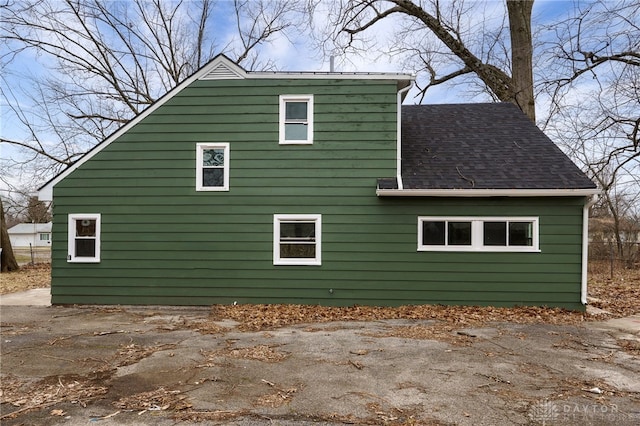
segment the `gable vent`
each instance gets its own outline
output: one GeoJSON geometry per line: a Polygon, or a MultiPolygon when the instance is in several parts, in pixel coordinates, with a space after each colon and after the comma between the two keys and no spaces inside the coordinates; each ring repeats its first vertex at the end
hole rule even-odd
{"type": "Polygon", "coordinates": [[[201,79],[221,80],[228,79],[240,79],[243,77],[230,68],[223,64],[220,64],[214,68],[207,73],[201,79]]]}

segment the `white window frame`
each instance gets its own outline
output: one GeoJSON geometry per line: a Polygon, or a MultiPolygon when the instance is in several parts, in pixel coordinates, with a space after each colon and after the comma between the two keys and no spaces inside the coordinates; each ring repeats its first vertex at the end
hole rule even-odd
{"type": "Polygon", "coordinates": [[[322,238],[322,214],[274,214],[273,237],[273,265],[304,265],[317,266],[321,265],[321,260],[322,246],[321,242],[322,238]],[[291,221],[312,222],[315,224],[315,238],[316,254],[315,258],[282,258],[280,255],[280,226],[281,222],[293,222],[291,221]]]}
{"type": "Polygon", "coordinates": [[[196,191],[229,191],[230,149],[230,143],[196,143],[196,191]],[[224,186],[203,186],[202,180],[203,178],[203,168],[202,164],[203,160],[203,152],[207,149],[220,149],[224,149],[224,155],[225,159],[223,169],[224,186]]]}
{"type": "Polygon", "coordinates": [[[101,260],[101,214],[68,214],[68,256],[67,261],[70,263],[99,263],[101,260]],[[79,220],[95,220],[96,222],[95,238],[95,255],[92,257],[80,256],[76,256],[75,249],[75,243],[76,239],[75,230],[76,230],[75,223],[79,220]]]}
{"type": "Polygon", "coordinates": [[[280,95],[279,100],[279,144],[284,145],[306,145],[313,144],[314,124],[314,99],[313,95],[280,95]],[[307,140],[286,140],[285,137],[286,111],[285,103],[290,102],[307,102],[307,140]]]}
{"type": "Polygon", "coordinates": [[[418,216],[418,244],[417,251],[470,251],[493,252],[540,252],[539,243],[539,217],[522,217],[514,216],[504,217],[500,216],[472,217],[444,216],[418,216]],[[508,236],[507,237],[507,246],[484,246],[484,222],[507,222],[507,233],[508,233],[508,222],[528,222],[532,223],[532,246],[508,246],[508,236]],[[471,245],[449,245],[445,237],[445,245],[426,245],[422,244],[423,238],[423,222],[428,222],[431,221],[445,221],[445,231],[448,227],[446,222],[471,222],[471,245]]]}
{"type": "Polygon", "coordinates": [[[48,233],[39,233],[39,241],[50,241],[50,234],[48,233]]]}

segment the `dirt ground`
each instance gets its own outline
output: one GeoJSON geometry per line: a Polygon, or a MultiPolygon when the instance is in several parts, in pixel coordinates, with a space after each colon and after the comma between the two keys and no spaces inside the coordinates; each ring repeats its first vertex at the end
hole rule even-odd
{"type": "MultiPolygon", "coordinates": [[[[394,308],[329,308],[285,305],[219,306],[204,308],[138,307],[1,307],[0,422],[4,425],[77,425],[97,422],[106,425],[177,425],[202,424],[259,425],[337,425],[350,424],[427,425],[566,424],[597,425],[635,425],[640,423],[640,337],[608,328],[601,320],[639,312],[640,273],[622,271],[612,279],[609,270],[599,273],[592,271],[591,302],[612,313],[597,316],[544,308],[493,308],[426,306],[394,308]]],[[[1,291],[45,282],[50,271],[43,266],[22,270],[10,284],[2,274],[1,291]]]]}

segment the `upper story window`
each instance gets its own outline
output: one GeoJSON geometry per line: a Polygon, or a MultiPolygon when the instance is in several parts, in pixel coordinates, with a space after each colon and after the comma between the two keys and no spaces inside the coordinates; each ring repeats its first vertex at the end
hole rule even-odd
{"type": "Polygon", "coordinates": [[[70,214],[68,217],[68,262],[73,262],[96,263],[100,262],[100,246],[101,218],[101,214],[70,214]]]}
{"type": "Polygon", "coordinates": [[[280,95],[279,125],[279,144],[313,144],[313,95],[280,95]]]}
{"type": "Polygon", "coordinates": [[[229,143],[198,143],[196,155],[196,191],[229,191],[229,143]]]}
{"type": "Polygon", "coordinates": [[[321,215],[317,214],[310,214],[306,215],[274,215],[274,265],[321,265],[321,215]]]}
{"type": "Polygon", "coordinates": [[[539,233],[537,217],[418,217],[418,251],[501,251],[524,252],[539,252],[539,233]]]}

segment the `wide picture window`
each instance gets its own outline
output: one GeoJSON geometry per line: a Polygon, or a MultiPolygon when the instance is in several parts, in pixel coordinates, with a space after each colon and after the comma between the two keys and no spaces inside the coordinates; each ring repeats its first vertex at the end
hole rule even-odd
{"type": "Polygon", "coordinates": [[[69,215],[68,226],[68,262],[76,262],[95,263],[100,262],[100,244],[101,218],[100,214],[73,214],[69,215]]]}
{"type": "Polygon", "coordinates": [[[274,265],[321,265],[321,215],[274,215],[274,265]]]}
{"type": "Polygon", "coordinates": [[[494,217],[476,218],[454,217],[418,217],[418,251],[517,251],[534,252],[539,251],[538,232],[538,217],[494,217]]]}

